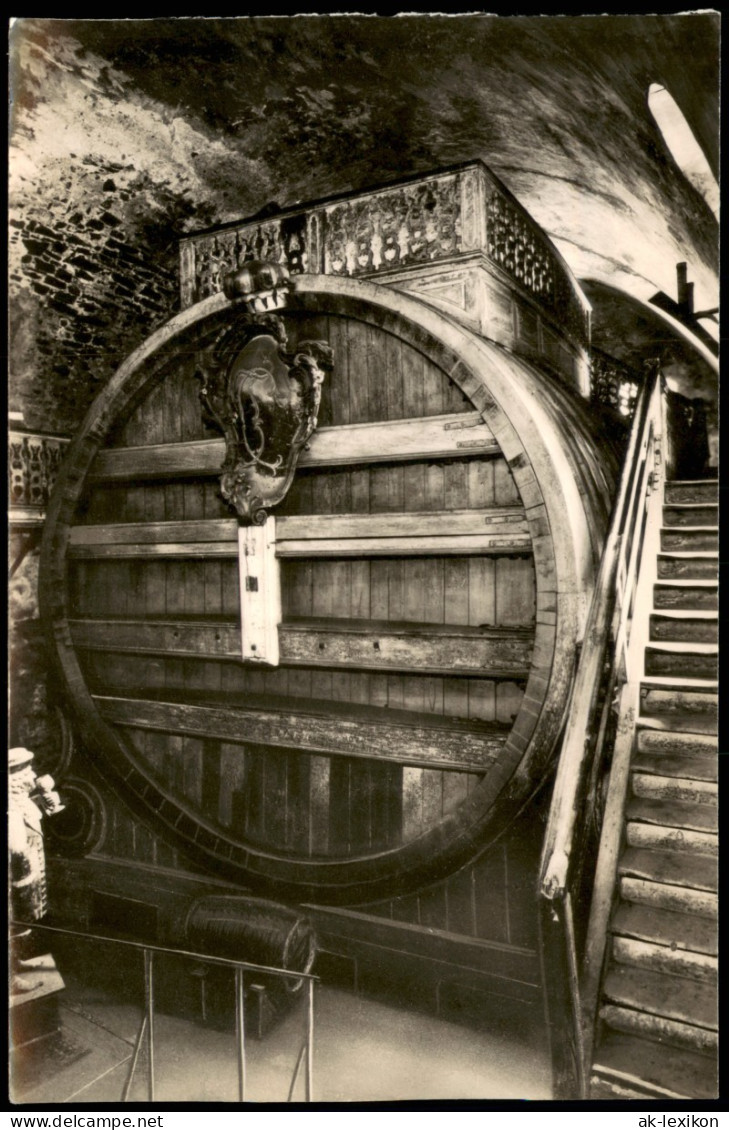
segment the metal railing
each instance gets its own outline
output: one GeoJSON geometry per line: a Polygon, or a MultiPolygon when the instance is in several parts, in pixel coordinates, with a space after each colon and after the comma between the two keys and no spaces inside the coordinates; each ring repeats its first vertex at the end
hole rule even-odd
{"type": "Polygon", "coordinates": [[[92,942],[116,945],[143,953],[144,964],[144,1010],[132,1053],[129,1071],[122,1091],[121,1102],[128,1101],[142,1046],[146,1035],[147,1051],[147,1090],[149,1103],[155,1100],[155,955],[163,954],[234,969],[235,1022],[239,1101],[246,1102],[247,1072],[245,1041],[245,974],[249,972],[274,976],[306,983],[306,1017],[304,1038],[297,1058],[286,1101],[291,1103],[302,1066],[305,1062],[304,1086],[306,1103],[313,1103],[314,986],[321,980],[315,974],[231,959],[175,947],[156,945],[35,922],[10,921],[10,927],[24,930],[43,931],[92,942]]]}
{"type": "Polygon", "coordinates": [[[590,608],[562,743],[540,865],[538,893],[543,981],[552,1054],[555,1098],[587,1098],[595,1021],[610,911],[614,892],[634,730],[638,710],[650,605],[649,588],[655,567],[663,479],[664,383],[657,365],[640,390],[621,479],[590,608]],[[589,918],[581,911],[589,905],[589,918]]]}

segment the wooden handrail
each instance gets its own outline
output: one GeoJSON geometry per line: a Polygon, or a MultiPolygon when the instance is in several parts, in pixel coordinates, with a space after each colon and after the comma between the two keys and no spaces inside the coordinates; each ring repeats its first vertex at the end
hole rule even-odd
{"type": "Polygon", "coordinates": [[[593,870],[589,914],[581,961],[581,1006],[583,1030],[583,1045],[587,1067],[591,1061],[610,919],[616,887],[618,863],[623,835],[625,806],[628,793],[636,724],[640,711],[640,691],[644,668],[645,649],[649,640],[649,615],[662,520],[663,484],[666,473],[665,442],[668,431],[663,385],[654,389],[654,400],[646,435],[646,460],[639,480],[643,488],[636,513],[628,563],[624,565],[625,585],[618,595],[621,600],[615,633],[613,686],[620,684],[615,709],[618,722],[610,753],[610,768],[607,776],[599,843],[593,870]]]}
{"type": "Polygon", "coordinates": [[[575,826],[584,779],[589,765],[589,746],[611,625],[619,598],[615,583],[629,525],[629,517],[633,513],[637,487],[642,480],[639,472],[655,409],[656,394],[661,387],[657,367],[642,387],[637,405],[617,496],[588,614],[582,650],[577,669],[554,787],[542,854],[539,881],[539,894],[550,901],[566,890],[575,826]]]}
{"type": "Polygon", "coordinates": [[[594,1026],[608,921],[613,894],[640,681],[637,651],[644,645],[642,605],[648,580],[642,560],[656,533],[651,511],[655,512],[656,464],[662,432],[663,380],[656,365],[641,389],[610,524],[587,619],[582,650],[575,677],[542,852],[538,886],[538,916],[547,1016],[551,1031],[552,1063],[555,1099],[588,1098],[594,1026]],[[584,906],[586,898],[591,905],[587,930],[576,931],[571,907],[584,906]],[[612,751],[604,812],[599,811],[600,781],[608,752],[612,751]],[[619,723],[615,740],[608,746],[609,720],[618,691],[619,723]],[[594,863],[595,833],[600,823],[600,846],[594,863]],[[592,870],[586,870],[588,856],[592,870]]]}

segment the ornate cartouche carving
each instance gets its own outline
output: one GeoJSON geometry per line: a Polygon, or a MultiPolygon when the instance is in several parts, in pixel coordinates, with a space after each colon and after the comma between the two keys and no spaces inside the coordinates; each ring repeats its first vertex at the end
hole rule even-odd
{"type": "Polygon", "coordinates": [[[291,484],[300,452],[316,427],[323,379],[332,366],[332,350],[323,341],[302,341],[294,351],[289,351],[285,328],[279,315],[245,312],[239,314],[198,358],[199,375],[202,379],[201,398],[211,419],[224,435],[227,449],[221,477],[221,493],[245,523],[264,524],[268,510],[284,498],[291,484]]]}

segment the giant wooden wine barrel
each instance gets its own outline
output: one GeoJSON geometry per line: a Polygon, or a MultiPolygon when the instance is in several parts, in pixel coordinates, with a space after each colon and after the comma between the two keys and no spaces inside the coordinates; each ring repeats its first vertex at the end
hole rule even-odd
{"type": "Polygon", "coordinates": [[[208,870],[277,897],[326,903],[358,902],[409,889],[446,874],[502,832],[548,775],[563,719],[585,610],[609,512],[614,470],[577,391],[410,296],[361,280],[302,274],[278,312],[292,353],[301,342],[327,342],[333,365],[322,386],[318,426],[301,456],[288,492],[268,518],[280,580],[279,665],[241,658],[238,518],[219,492],[224,443],[201,409],[199,361],[239,315],[240,303],[215,294],[175,317],[126,360],[94,404],[66,459],[48,514],[41,566],[42,611],[64,691],[86,750],[135,811],[208,870]]]}

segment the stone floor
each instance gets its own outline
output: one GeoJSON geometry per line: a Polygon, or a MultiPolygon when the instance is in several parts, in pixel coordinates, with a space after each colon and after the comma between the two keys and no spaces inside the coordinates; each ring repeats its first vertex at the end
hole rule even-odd
{"type": "MultiPolygon", "coordinates": [[[[425,1099],[506,1099],[542,1100],[550,1098],[550,1077],[546,1053],[538,1030],[516,1030],[500,1024],[498,1031],[478,1030],[325,985],[316,986],[313,1099],[318,1102],[356,1102],[425,1099]]],[[[59,996],[60,1032],[25,1047],[13,1070],[13,1096],[15,1103],[89,1105],[120,1102],[141,1017],[139,1003],[127,1003],[117,990],[65,975],[66,988],[59,996]]],[[[190,1016],[173,1015],[161,1008],[155,1019],[156,1102],[236,1102],[238,1094],[235,1036],[230,1024],[214,1027],[190,1016]]],[[[285,1102],[304,1031],[303,1001],[262,1039],[246,1039],[248,1100],[258,1102],[285,1102]]],[[[147,1102],[146,1057],[142,1051],[128,1100],[135,1104],[147,1102]]],[[[304,1101],[302,1072],[293,1099],[304,1101]]]]}

